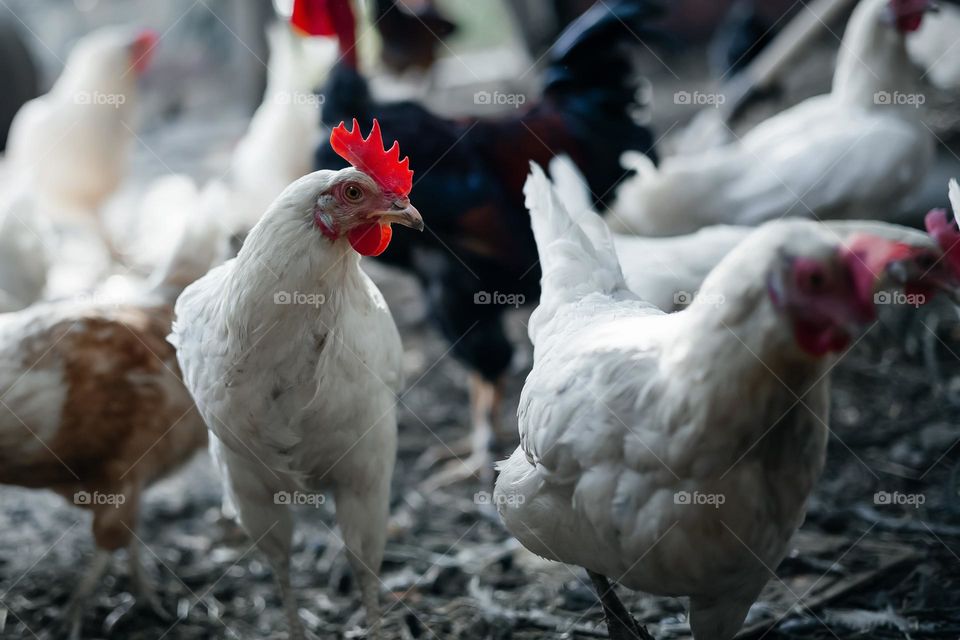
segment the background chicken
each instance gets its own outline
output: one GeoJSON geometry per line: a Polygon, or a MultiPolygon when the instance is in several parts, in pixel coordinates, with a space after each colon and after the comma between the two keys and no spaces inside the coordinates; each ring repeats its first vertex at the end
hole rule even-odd
{"type": "MultiPolygon", "coordinates": [[[[828,379],[834,354],[852,343],[851,328],[874,320],[874,289],[894,264],[927,247],[915,248],[863,233],[843,244],[816,223],[796,220],[767,224],[748,238],[712,272],[703,288],[725,299],[720,307],[696,301],[684,311],[667,316],[627,290],[608,231],[599,216],[581,212],[573,219],[541,171],[536,167],[526,190],[544,272],[541,302],[531,319],[530,335],[535,347],[535,365],[524,386],[518,413],[521,445],[500,468],[495,500],[506,527],[529,549],[543,557],[586,567],[602,602],[612,639],[647,637],[615,597],[607,578],[650,593],[690,597],[690,625],[696,639],[727,640],[733,637],[804,516],[806,499],[822,469],[828,433],[828,379]],[[751,400],[744,404],[743,385],[749,386],[751,400]]],[[[935,275],[959,282],[945,263],[935,275]]]]}
{"type": "Polygon", "coordinates": [[[0,313],[20,310],[39,300],[43,294],[47,279],[47,272],[49,267],[48,248],[44,240],[49,230],[44,219],[34,215],[34,202],[22,192],[19,196],[9,196],[4,206],[0,207],[0,313]]]}
{"type": "Polygon", "coordinates": [[[46,206],[59,213],[96,212],[121,181],[128,164],[128,154],[134,135],[134,116],[137,105],[137,79],[148,67],[158,37],[153,31],[111,27],[87,35],[74,47],[63,71],[50,92],[25,104],[18,113],[11,126],[7,157],[15,179],[25,181],[46,206]]]}
{"type": "Polygon", "coordinates": [[[185,230],[176,251],[156,275],[153,288],[127,303],[105,304],[85,299],[37,304],[25,310],[0,315],[0,483],[50,489],[93,513],[92,529],[97,552],[75,591],[65,613],[70,638],[78,638],[87,600],[111,562],[111,552],[124,548],[128,553],[130,578],[141,602],[164,614],[141,562],[137,525],[141,496],[148,486],[173,471],[206,444],[206,428],[181,380],[173,349],[165,340],[171,326],[174,301],[181,290],[220,258],[226,239],[210,218],[199,215],[185,230]]]}
{"type": "MultiPolygon", "coordinates": [[[[429,220],[428,232],[420,237],[400,237],[383,260],[413,272],[423,284],[432,321],[451,345],[451,352],[471,370],[470,394],[473,434],[458,444],[438,446],[423,459],[428,463],[444,452],[470,456],[430,478],[426,486],[435,486],[476,474],[491,478],[492,460],[489,451],[499,431],[503,379],[515,351],[504,330],[502,316],[511,304],[492,299],[497,293],[531,301],[537,296],[539,275],[536,253],[521,192],[530,159],[545,163],[555,154],[568,153],[583,171],[593,193],[603,200],[625,176],[616,159],[626,150],[652,154],[653,139],[649,130],[636,123],[638,78],[634,75],[630,57],[649,30],[647,22],[658,13],[656,4],[647,0],[623,0],[598,4],[565,31],[547,57],[543,98],[515,116],[485,119],[444,120],[414,102],[378,103],[371,99],[366,80],[357,68],[353,14],[348,0],[330,0],[328,21],[339,38],[342,55],[324,91],[323,120],[331,126],[343,120],[377,118],[425,169],[411,193],[429,220]]],[[[323,146],[317,151],[318,168],[337,168],[343,162],[323,146]]],[[[301,5],[323,7],[305,0],[301,5]]]]}
{"type": "Polygon", "coordinates": [[[356,168],[312,173],[287,187],[251,232],[237,258],[216,269],[186,290],[177,304],[174,336],[185,379],[211,432],[212,449],[221,467],[225,488],[246,531],[269,560],[279,583],[291,637],[304,637],[290,583],[289,559],[293,521],[287,504],[277,499],[278,492],[333,492],[337,518],[352,567],[357,576],[373,637],[379,637],[379,569],[385,542],[390,483],[396,451],[396,393],[400,390],[402,349],[395,324],[378,289],[359,268],[360,255],[381,254],[391,240],[391,222],[422,229],[423,221],[407,197],[413,179],[407,159],[400,163],[397,145],[385,153],[378,125],[365,141],[355,121],[351,133],[343,127],[334,130],[330,144],[356,168]]]}
{"type": "Polygon", "coordinates": [[[856,8],[841,42],[831,94],[811,98],[758,125],[740,140],[699,154],[667,159],[657,170],[639,154],[628,155],[624,164],[638,172],[619,189],[610,223],[613,230],[651,236],[688,233],[710,224],[754,224],[782,216],[866,218],[895,215],[903,201],[921,182],[932,162],[934,145],[932,133],[921,121],[917,102],[921,72],[912,65],[905,48],[905,39],[921,25],[928,3],[909,0],[863,0],[856,8]]]}
{"type": "MultiPolygon", "coordinates": [[[[735,225],[712,225],[686,235],[651,238],[626,234],[611,234],[622,272],[629,289],[640,298],[664,311],[671,312],[686,307],[692,302],[706,277],[726,256],[754,231],[754,227],[735,225]]],[[[935,249],[937,245],[929,235],[917,229],[875,220],[829,220],[818,223],[829,233],[834,234],[838,241],[845,241],[861,232],[920,248],[935,249]]],[[[557,156],[550,161],[550,175],[556,191],[568,211],[594,213],[587,185],[575,166],[566,156],[557,156]]],[[[926,270],[922,261],[930,256],[917,253],[916,275],[926,270]]]]}

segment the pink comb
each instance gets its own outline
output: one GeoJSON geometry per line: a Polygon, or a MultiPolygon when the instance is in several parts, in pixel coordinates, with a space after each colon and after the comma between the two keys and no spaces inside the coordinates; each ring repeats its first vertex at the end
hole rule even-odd
{"type": "Polygon", "coordinates": [[[409,156],[400,161],[399,143],[395,141],[389,151],[385,150],[378,121],[374,118],[372,131],[365,140],[362,135],[357,119],[353,119],[352,130],[348,131],[343,121],[331,132],[330,143],[334,151],[357,169],[367,174],[386,192],[403,197],[407,197],[412,187],[413,171],[409,169],[409,156]]]}

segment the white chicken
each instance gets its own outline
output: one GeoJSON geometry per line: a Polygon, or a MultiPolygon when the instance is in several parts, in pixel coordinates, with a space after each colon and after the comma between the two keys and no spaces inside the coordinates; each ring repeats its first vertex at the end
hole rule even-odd
{"type": "Polygon", "coordinates": [[[690,597],[690,624],[696,640],[730,640],[739,629],[748,609],[785,553],[791,536],[803,520],[806,499],[822,468],[827,440],[829,370],[835,355],[853,341],[852,329],[873,321],[875,284],[904,259],[912,266],[915,253],[936,261],[937,254],[862,233],[843,245],[821,225],[800,219],[765,224],[731,252],[709,276],[703,288],[724,297],[722,306],[696,302],[681,312],[666,315],[627,290],[608,231],[601,218],[588,212],[571,217],[541,171],[536,166],[525,190],[543,269],[541,300],[529,323],[535,364],[523,387],[518,414],[521,445],[500,467],[494,498],[506,527],[527,548],[542,557],[586,567],[602,601],[612,639],[648,638],[612,592],[607,578],[648,593],[690,597]]]}
{"type": "Polygon", "coordinates": [[[614,231],[654,236],[685,234],[712,224],[752,225],[786,215],[822,218],[872,218],[883,212],[893,213],[920,184],[933,159],[934,137],[921,121],[919,71],[911,62],[905,48],[905,38],[920,26],[930,0],[862,0],[855,10],[842,40],[830,94],[812,98],[763,122],[738,141],[696,154],[666,159],[658,169],[637,153],[624,156],[624,166],[637,169],[637,175],[624,182],[618,191],[609,223],[614,231]]]}
{"type": "Polygon", "coordinates": [[[277,498],[284,493],[332,491],[339,525],[352,569],[357,575],[372,637],[379,637],[378,573],[385,544],[390,483],[396,450],[396,393],[400,390],[402,349],[399,334],[381,293],[359,266],[360,255],[378,255],[387,248],[393,222],[423,230],[423,221],[407,197],[413,181],[407,158],[400,162],[398,144],[385,153],[377,121],[369,138],[364,141],[355,120],[351,133],[342,124],[331,133],[332,147],[354,167],[313,173],[294,182],[274,202],[248,236],[238,256],[189,287],[178,301],[173,335],[185,380],[211,432],[211,448],[220,465],[226,490],[243,527],[269,560],[278,580],[292,638],[304,638],[290,581],[289,558],[293,521],[287,500],[277,498]]]}
{"type": "Polygon", "coordinates": [[[55,213],[94,214],[120,182],[126,169],[135,125],[133,119],[138,102],[137,79],[147,68],[158,39],[157,34],[150,30],[109,27],[94,32],[81,39],[72,50],[61,75],[48,93],[25,104],[16,115],[11,125],[7,159],[10,178],[28,185],[45,207],[55,213]]]}
{"type": "Polygon", "coordinates": [[[328,38],[310,38],[296,35],[288,23],[273,23],[267,30],[270,55],[268,62],[268,82],[262,103],[256,111],[245,134],[233,153],[229,185],[233,192],[236,215],[244,232],[248,231],[275,199],[290,183],[312,171],[313,155],[321,136],[320,115],[321,96],[314,93],[334,63],[337,53],[336,41],[328,38]]]}
{"type": "Polygon", "coordinates": [[[929,79],[935,86],[947,90],[954,90],[960,87],[960,7],[949,3],[941,3],[939,12],[925,20],[923,25],[914,38],[908,39],[907,44],[909,55],[926,70],[924,77],[929,79]]]}

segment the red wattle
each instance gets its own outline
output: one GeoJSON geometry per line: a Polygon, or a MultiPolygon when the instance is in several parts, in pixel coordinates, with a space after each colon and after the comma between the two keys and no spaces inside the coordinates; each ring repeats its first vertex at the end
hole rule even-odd
{"type": "Polygon", "coordinates": [[[385,251],[389,244],[392,237],[392,230],[389,224],[371,223],[353,228],[348,234],[348,239],[352,247],[359,253],[364,256],[379,256],[385,251]]]}

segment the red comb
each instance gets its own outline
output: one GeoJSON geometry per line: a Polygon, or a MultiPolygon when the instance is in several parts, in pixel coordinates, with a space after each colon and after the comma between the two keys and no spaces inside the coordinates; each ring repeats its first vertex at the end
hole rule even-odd
{"type": "Polygon", "coordinates": [[[336,34],[326,5],[328,0],[295,0],[290,21],[293,27],[299,32],[308,36],[329,36],[336,34]]]}
{"type": "Polygon", "coordinates": [[[395,141],[390,150],[385,150],[378,121],[374,118],[372,131],[365,140],[362,135],[357,119],[353,119],[352,130],[348,131],[343,121],[332,131],[330,141],[333,150],[357,169],[367,174],[386,192],[406,197],[412,188],[413,171],[409,167],[409,156],[400,161],[399,143],[395,141]]]}

